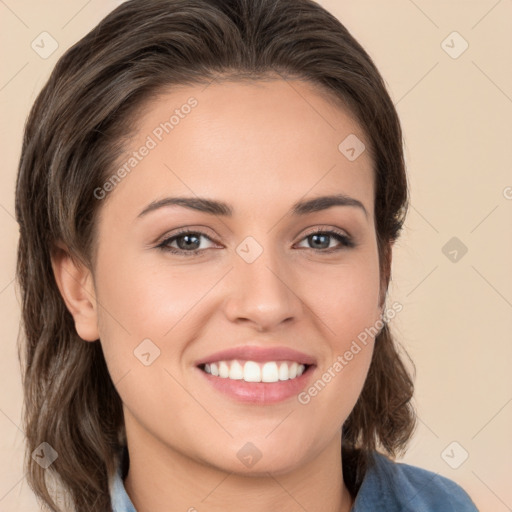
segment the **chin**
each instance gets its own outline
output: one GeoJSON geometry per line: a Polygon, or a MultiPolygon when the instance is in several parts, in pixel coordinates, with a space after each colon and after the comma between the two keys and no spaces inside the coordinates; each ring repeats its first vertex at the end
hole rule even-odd
{"type": "Polygon", "coordinates": [[[259,477],[268,477],[268,472],[276,475],[288,473],[296,469],[302,464],[304,464],[304,454],[296,452],[288,452],[290,448],[289,444],[283,452],[282,447],[284,442],[280,440],[279,445],[282,448],[278,449],[267,442],[265,447],[262,443],[258,446],[250,441],[243,443],[241,447],[232,448],[232,456],[227,456],[225,449],[222,457],[216,458],[214,455],[215,461],[209,461],[209,463],[224,471],[246,476],[259,477]]]}

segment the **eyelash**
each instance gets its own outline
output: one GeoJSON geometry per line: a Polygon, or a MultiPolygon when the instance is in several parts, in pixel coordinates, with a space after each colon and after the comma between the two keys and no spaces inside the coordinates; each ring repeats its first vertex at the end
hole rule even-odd
{"type": "MultiPolygon", "coordinates": [[[[196,249],[188,251],[169,247],[169,244],[186,234],[191,235],[202,236],[213,242],[213,240],[207,235],[199,231],[192,231],[188,229],[184,229],[165,239],[155,247],[161,250],[169,253],[188,257],[191,256],[198,256],[207,249],[196,249]]],[[[352,239],[346,235],[334,230],[320,230],[309,233],[300,240],[301,241],[315,235],[321,234],[330,236],[339,241],[341,245],[337,247],[332,247],[328,249],[322,249],[308,248],[311,250],[321,253],[331,254],[331,253],[346,249],[354,248],[356,245],[352,239]]]]}

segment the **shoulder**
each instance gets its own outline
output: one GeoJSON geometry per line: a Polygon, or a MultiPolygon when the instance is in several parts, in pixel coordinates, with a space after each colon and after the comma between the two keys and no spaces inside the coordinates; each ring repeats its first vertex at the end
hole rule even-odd
{"type": "Polygon", "coordinates": [[[380,453],[373,452],[373,462],[369,467],[356,497],[352,512],[361,512],[372,510],[378,510],[382,512],[389,512],[398,510],[405,512],[479,512],[467,493],[457,484],[451,480],[430,471],[403,463],[394,462],[380,453]]]}

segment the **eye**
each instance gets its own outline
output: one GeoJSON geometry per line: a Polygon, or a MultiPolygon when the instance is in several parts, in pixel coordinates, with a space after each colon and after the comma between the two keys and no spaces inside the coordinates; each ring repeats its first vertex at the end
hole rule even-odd
{"type": "Polygon", "coordinates": [[[355,244],[351,238],[344,233],[332,230],[317,230],[309,234],[301,240],[307,240],[313,246],[305,248],[310,248],[317,251],[325,253],[329,253],[349,248],[355,247],[355,244]],[[330,243],[334,240],[338,242],[339,245],[333,247],[330,243]]]}
{"type": "Polygon", "coordinates": [[[197,255],[209,247],[200,248],[202,238],[212,241],[211,238],[202,232],[183,230],[165,239],[156,247],[170,253],[191,256],[197,255]]]}

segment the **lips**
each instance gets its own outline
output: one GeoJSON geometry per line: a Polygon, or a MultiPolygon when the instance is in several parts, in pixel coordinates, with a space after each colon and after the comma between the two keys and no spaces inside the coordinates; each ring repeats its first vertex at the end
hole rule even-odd
{"type": "Polygon", "coordinates": [[[312,356],[288,347],[264,347],[252,345],[246,345],[229,349],[213,353],[196,361],[194,365],[198,366],[219,361],[236,360],[240,360],[260,362],[275,361],[294,361],[300,364],[308,365],[316,365],[316,359],[312,356]]]}

